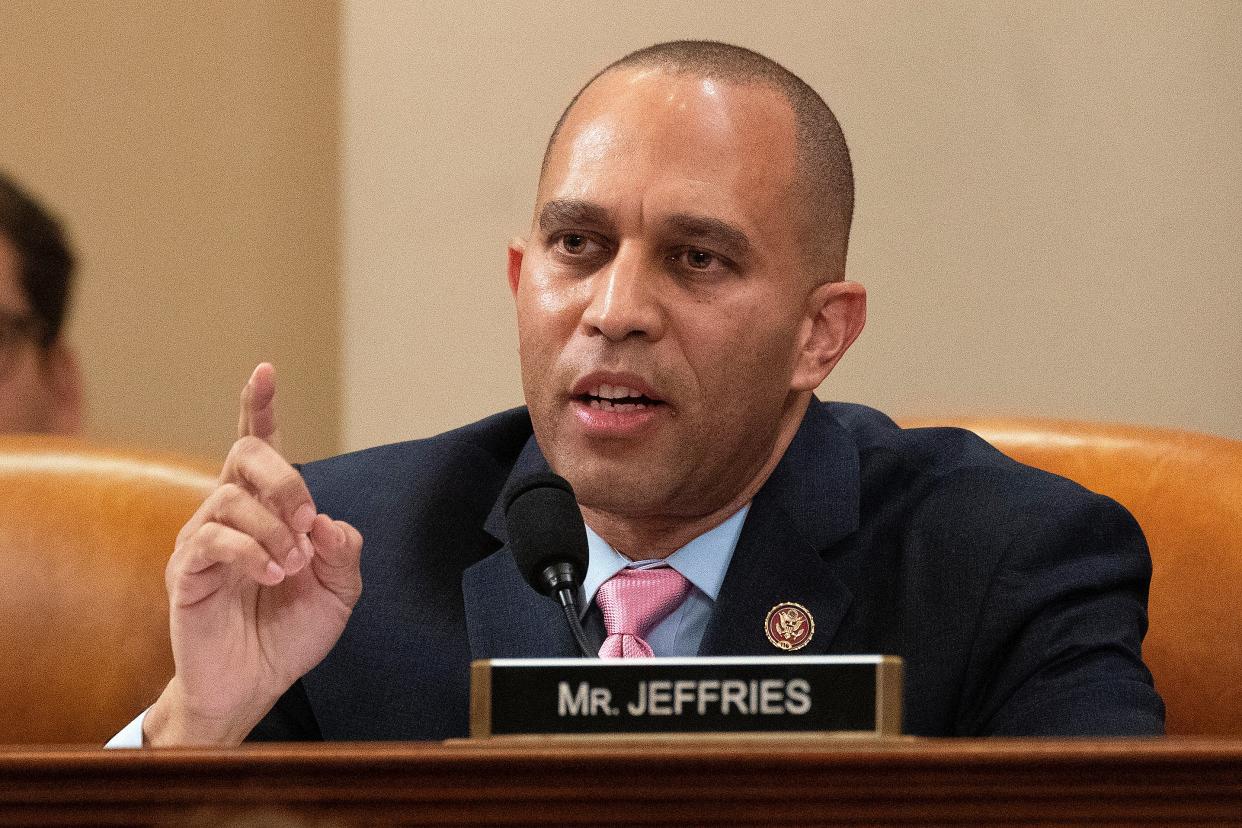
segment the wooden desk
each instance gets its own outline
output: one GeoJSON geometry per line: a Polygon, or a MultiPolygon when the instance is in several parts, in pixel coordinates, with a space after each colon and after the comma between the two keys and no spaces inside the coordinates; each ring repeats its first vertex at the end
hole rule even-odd
{"type": "Polygon", "coordinates": [[[0,824],[188,824],[192,825],[517,824],[778,824],[1149,825],[1242,824],[1242,741],[1177,740],[1109,741],[972,741],[920,740],[873,742],[802,738],[776,739],[707,739],[418,744],[257,745],[235,750],[106,751],[68,748],[0,750],[0,824]]]}

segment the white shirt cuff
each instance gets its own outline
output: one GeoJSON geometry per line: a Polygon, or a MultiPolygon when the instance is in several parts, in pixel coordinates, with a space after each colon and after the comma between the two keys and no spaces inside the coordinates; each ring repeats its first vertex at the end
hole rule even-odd
{"type": "Polygon", "coordinates": [[[143,724],[149,707],[106,743],[105,748],[110,749],[134,749],[143,747],[143,724]]]}

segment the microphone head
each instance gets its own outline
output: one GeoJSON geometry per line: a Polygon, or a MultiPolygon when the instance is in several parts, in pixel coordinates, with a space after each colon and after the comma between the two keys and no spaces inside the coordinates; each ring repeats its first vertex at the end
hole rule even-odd
{"type": "Polygon", "coordinates": [[[574,573],[575,582],[580,583],[587,570],[588,552],[584,520],[568,481],[553,473],[547,472],[528,476],[518,481],[506,491],[503,502],[507,521],[510,548],[524,578],[539,592],[550,594],[558,585],[556,579],[545,575],[545,571],[558,565],[568,564],[574,573]]]}

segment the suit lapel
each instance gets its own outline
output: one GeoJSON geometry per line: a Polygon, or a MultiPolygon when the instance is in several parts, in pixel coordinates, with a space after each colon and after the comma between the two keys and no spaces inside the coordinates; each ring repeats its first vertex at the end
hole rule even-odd
{"type": "Polygon", "coordinates": [[[578,651],[558,603],[551,598],[536,592],[522,577],[507,546],[464,571],[463,580],[466,620],[472,658],[527,658],[576,657],[578,651]]]}
{"type": "Polygon", "coordinates": [[[851,437],[817,401],[812,401],[800,428],[772,475],[754,499],[720,591],[699,653],[706,655],[776,655],[785,654],[766,639],[765,620],[772,607],[789,601],[804,606],[814,621],[814,635],[797,654],[810,655],[827,653],[852,601],[852,594],[833,570],[829,549],[858,529],[859,477],[857,450],[851,437]]]}
{"type": "Polygon", "coordinates": [[[507,528],[502,502],[510,482],[530,474],[549,470],[533,436],[528,439],[484,525],[486,531],[505,545],[488,557],[464,570],[462,585],[467,628],[472,658],[516,658],[575,657],[578,652],[559,604],[553,599],[537,592],[524,580],[507,545],[507,528]]]}

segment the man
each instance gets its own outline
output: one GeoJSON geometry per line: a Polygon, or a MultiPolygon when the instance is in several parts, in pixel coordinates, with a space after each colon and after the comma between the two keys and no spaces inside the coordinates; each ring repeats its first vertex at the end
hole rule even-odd
{"type": "Polygon", "coordinates": [[[848,153],[835,118],[810,87],[767,59],[738,47],[695,42],[664,44],[633,54],[593,78],[566,110],[547,148],[529,238],[510,247],[508,277],[516,303],[526,409],[511,411],[433,439],[374,449],[293,469],[275,451],[274,370],[261,364],[244,389],[238,440],[225,463],[221,485],[183,529],[167,570],[176,675],[139,725],[149,744],[232,744],[247,738],[438,739],[465,734],[470,658],[573,655],[573,644],[556,604],[525,585],[508,550],[499,499],[508,481],[549,467],[570,480],[589,529],[591,555],[587,623],[615,635],[599,578],[626,580],[643,571],[678,581],[678,597],[641,637],[653,654],[779,654],[763,630],[771,607],[796,602],[815,624],[800,654],[890,652],[906,658],[906,730],[918,734],[1156,733],[1162,728],[1162,706],[1139,655],[1150,566],[1140,531],[1121,507],[1062,480],[1009,462],[973,436],[956,430],[904,432],[870,408],[819,403],[812,395],[864,327],[865,290],[843,278],[853,193],[848,153]]]}
{"type": "Polygon", "coordinates": [[[74,354],[64,340],[61,330],[69,298],[74,262],[60,224],[10,178],[0,172],[0,433],[23,432],[74,434],[80,430],[82,411],[81,377],[74,354]]]}

